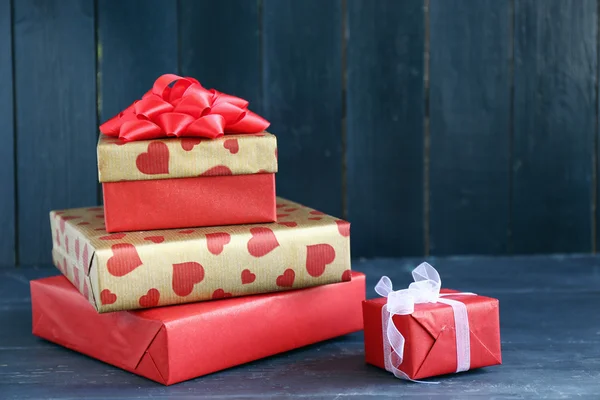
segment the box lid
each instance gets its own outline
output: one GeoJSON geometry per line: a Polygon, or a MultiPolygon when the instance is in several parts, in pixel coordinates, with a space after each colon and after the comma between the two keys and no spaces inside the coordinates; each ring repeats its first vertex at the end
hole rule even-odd
{"type": "Polygon", "coordinates": [[[275,136],[267,132],[255,134],[226,135],[216,139],[192,138],[187,137],[144,140],[125,142],[117,138],[101,134],[97,147],[99,182],[107,182],[128,181],[223,175],[239,175],[277,172],[277,144],[275,136]]]}

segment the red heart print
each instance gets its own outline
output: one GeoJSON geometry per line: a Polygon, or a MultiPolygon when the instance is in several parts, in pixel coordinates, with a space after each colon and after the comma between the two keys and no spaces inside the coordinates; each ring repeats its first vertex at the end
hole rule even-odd
{"type": "Polygon", "coordinates": [[[250,229],[252,237],[248,242],[247,247],[250,254],[255,257],[261,257],[267,254],[279,246],[279,244],[275,235],[271,229],[263,227],[258,227],[250,229]]]}
{"type": "Polygon", "coordinates": [[[111,275],[119,277],[126,275],[142,265],[142,262],[134,245],[127,243],[121,243],[110,246],[113,252],[113,256],[108,259],[107,266],[108,271],[111,275]]]}
{"type": "Polygon", "coordinates": [[[169,173],[169,150],[166,144],[162,142],[153,141],[148,145],[147,152],[139,155],[136,159],[136,165],[139,171],[146,175],[165,174],[169,173]]]}
{"type": "Polygon", "coordinates": [[[232,294],[230,293],[225,292],[223,289],[218,289],[214,291],[212,295],[212,299],[220,299],[225,298],[232,297],[232,294]]]}
{"type": "Polygon", "coordinates": [[[279,218],[284,218],[289,216],[289,214],[277,214],[276,217],[279,218]]]}
{"type": "Polygon", "coordinates": [[[65,225],[66,221],[79,218],[81,217],[77,216],[59,216],[60,220],[59,222],[60,226],[61,233],[64,233],[65,229],[65,225]]]}
{"type": "Polygon", "coordinates": [[[101,228],[96,228],[93,230],[98,231],[105,231],[105,228],[103,227],[99,227],[101,228]]]}
{"type": "Polygon", "coordinates": [[[317,221],[323,219],[320,217],[309,217],[308,220],[312,220],[317,221]]]}
{"type": "Polygon", "coordinates": [[[210,253],[215,255],[219,255],[223,250],[225,245],[229,243],[231,239],[230,234],[223,232],[212,233],[206,234],[207,243],[207,247],[210,253]]]}
{"type": "Polygon", "coordinates": [[[238,153],[239,149],[239,147],[237,139],[227,139],[229,140],[225,140],[223,144],[224,148],[229,150],[231,154],[235,154],[238,153]]]}
{"type": "Polygon", "coordinates": [[[57,215],[61,215],[65,213],[67,211],[58,211],[54,213],[57,215]]]}
{"type": "Polygon", "coordinates": [[[351,281],[351,270],[345,270],[342,275],[341,280],[344,281],[351,281]]]}
{"type": "Polygon", "coordinates": [[[91,223],[87,222],[80,222],[76,225],[80,226],[84,225],[88,225],[91,223]]]}
{"type": "Polygon", "coordinates": [[[84,280],[83,292],[83,296],[87,299],[89,299],[89,291],[88,286],[86,281],[84,280]]]}
{"type": "Polygon", "coordinates": [[[184,230],[178,231],[178,233],[183,234],[190,234],[195,232],[195,230],[191,229],[187,229],[189,230],[184,230]]]}
{"type": "Polygon", "coordinates": [[[145,237],[144,240],[153,242],[154,243],[161,243],[164,241],[164,237],[162,236],[147,236],[149,237],[145,237]]]}
{"type": "Polygon", "coordinates": [[[73,285],[79,290],[80,283],[79,276],[79,271],[74,264],[72,267],[73,271],[74,279],[73,285]]]}
{"type": "Polygon", "coordinates": [[[326,215],[323,212],[315,210],[313,210],[309,212],[311,213],[309,214],[316,215],[326,215]]]}
{"type": "Polygon", "coordinates": [[[68,236],[65,235],[65,242],[64,240],[65,245],[65,249],[67,254],[69,254],[69,243],[68,236]]]}
{"type": "Polygon", "coordinates": [[[197,138],[182,138],[180,143],[183,150],[187,151],[191,151],[195,145],[201,144],[202,140],[197,138]]]}
{"type": "Polygon", "coordinates": [[[288,212],[292,212],[298,210],[298,208],[287,208],[289,209],[285,209],[282,211],[288,212]]]}
{"type": "Polygon", "coordinates": [[[80,247],[80,243],[78,237],[75,242],[75,246],[74,248],[77,262],[78,260],[79,262],[80,247]]]}
{"type": "Polygon", "coordinates": [[[311,245],[307,246],[306,268],[308,272],[312,277],[316,277],[320,276],[324,273],[326,266],[334,261],[335,257],[335,250],[331,245],[327,244],[318,244],[316,245],[311,245]]]}
{"type": "Polygon", "coordinates": [[[296,227],[297,225],[297,223],[292,221],[288,221],[290,222],[280,222],[277,224],[283,225],[289,227],[296,227]]]}
{"type": "Polygon", "coordinates": [[[241,274],[241,278],[242,284],[249,284],[254,282],[257,276],[248,269],[244,269],[241,274]]]}
{"type": "Polygon", "coordinates": [[[282,208],[287,206],[287,204],[278,204],[277,203],[276,208],[282,208]]]}
{"type": "Polygon", "coordinates": [[[99,214],[94,217],[98,219],[102,219],[104,218],[104,214],[99,214]]]}
{"type": "Polygon", "coordinates": [[[105,289],[101,291],[100,296],[101,304],[106,305],[112,304],[116,302],[117,298],[116,294],[113,294],[109,289],[105,289]]]}
{"type": "Polygon", "coordinates": [[[201,282],[204,278],[205,273],[202,265],[196,262],[185,262],[183,263],[173,264],[173,268],[172,287],[174,292],[179,296],[183,297],[188,295],[193,292],[194,285],[201,282]]]}
{"type": "Polygon", "coordinates": [[[160,297],[160,292],[155,288],[150,288],[147,293],[139,298],[139,305],[144,308],[156,307],[158,305],[160,297]]]}
{"type": "Polygon", "coordinates": [[[89,266],[90,260],[89,261],[88,254],[88,249],[87,244],[84,244],[84,248],[82,254],[82,260],[84,263],[86,270],[89,266]]]}
{"type": "Polygon", "coordinates": [[[228,167],[223,165],[219,165],[211,168],[202,173],[200,176],[228,176],[233,175],[233,173],[228,167]]]}
{"type": "Polygon", "coordinates": [[[337,227],[340,234],[345,237],[349,237],[350,235],[350,223],[346,221],[340,220],[336,220],[337,227]]]}
{"type": "Polygon", "coordinates": [[[261,169],[256,172],[259,174],[269,173],[270,172],[264,169],[261,169]]]}
{"type": "Polygon", "coordinates": [[[87,211],[101,211],[104,209],[101,207],[91,207],[93,208],[88,208],[87,211]]]}
{"type": "Polygon", "coordinates": [[[112,234],[105,236],[103,236],[98,239],[108,241],[111,240],[118,240],[122,239],[127,235],[124,233],[114,233],[116,234],[112,234]]]}
{"type": "Polygon", "coordinates": [[[58,246],[61,246],[61,242],[59,234],[59,230],[57,229],[55,233],[55,239],[57,243],[58,246]]]}
{"type": "Polygon", "coordinates": [[[286,269],[283,274],[277,277],[276,282],[277,286],[282,287],[292,287],[294,282],[295,277],[295,273],[293,269],[286,269]]]}

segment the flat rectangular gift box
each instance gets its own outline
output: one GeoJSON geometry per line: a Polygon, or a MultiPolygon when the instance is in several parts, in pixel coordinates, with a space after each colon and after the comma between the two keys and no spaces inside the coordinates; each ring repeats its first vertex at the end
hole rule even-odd
{"type": "Polygon", "coordinates": [[[107,363],[167,385],[197,377],[362,329],[361,303],[365,297],[365,276],[353,271],[351,281],[299,290],[136,311],[127,311],[99,314],[64,277],[60,276],[31,281],[31,292],[33,316],[33,334],[107,363]]]}
{"type": "MultiPolygon", "coordinates": [[[[391,318],[398,330],[405,338],[404,355],[403,364],[395,366],[405,373],[412,379],[419,379],[457,372],[456,336],[453,310],[451,306],[439,302],[415,304],[415,311],[408,315],[395,315],[391,318]]],[[[470,334],[470,369],[501,364],[501,349],[499,319],[499,303],[497,299],[476,295],[445,296],[444,298],[457,300],[465,304],[467,309],[470,334]]],[[[382,309],[387,301],[386,297],[367,300],[363,302],[365,357],[367,363],[385,369],[382,324],[382,309]]],[[[440,293],[457,293],[456,291],[442,289],[440,293]]]]}
{"type": "Polygon", "coordinates": [[[350,280],[350,224],[318,211],[284,199],[277,199],[278,223],[119,233],[108,233],[104,226],[104,216],[101,207],[83,208],[50,212],[54,264],[99,312],[134,309],[207,300],[224,297],[233,297],[321,285],[350,280]]]}
{"type": "Polygon", "coordinates": [[[100,135],[97,149],[99,180],[103,185],[106,231],[113,232],[270,222],[276,221],[275,197],[275,174],[277,170],[277,144],[275,135],[265,132],[257,134],[227,135],[217,139],[190,138],[168,138],[126,142],[114,137],[100,135]]]}

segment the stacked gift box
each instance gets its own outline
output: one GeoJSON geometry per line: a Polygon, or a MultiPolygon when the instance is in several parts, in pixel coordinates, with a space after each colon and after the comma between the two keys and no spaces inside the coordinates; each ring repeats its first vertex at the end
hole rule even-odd
{"type": "Polygon", "coordinates": [[[350,271],[350,223],[275,195],[275,174],[277,170],[277,144],[275,136],[265,131],[269,123],[249,110],[247,101],[202,87],[195,79],[166,75],[159,78],[149,92],[102,127],[97,149],[99,178],[104,192],[104,206],[54,211],[50,212],[54,265],[65,275],[32,282],[33,328],[35,335],[167,385],[362,329],[361,303],[365,295],[364,275],[350,271]]]}
{"type": "Polygon", "coordinates": [[[52,211],[50,215],[54,263],[63,275],[31,282],[34,334],[74,350],[164,384],[172,384],[365,328],[365,361],[390,372],[400,379],[413,380],[501,363],[498,300],[474,294],[442,289],[439,273],[426,262],[415,269],[409,288],[393,291],[391,279],[383,276],[375,288],[382,298],[365,301],[365,276],[350,269],[350,223],[294,202],[276,197],[277,137],[265,131],[269,123],[249,110],[246,100],[204,88],[194,79],[164,74],[142,98],[103,125],[97,148],[99,178],[104,192],[104,206],[52,211]]]}

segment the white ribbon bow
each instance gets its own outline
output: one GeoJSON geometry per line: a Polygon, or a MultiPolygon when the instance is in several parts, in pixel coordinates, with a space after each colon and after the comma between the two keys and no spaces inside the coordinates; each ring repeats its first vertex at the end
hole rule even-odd
{"type": "Polygon", "coordinates": [[[454,314],[456,336],[457,368],[456,372],[470,370],[470,332],[466,304],[455,300],[442,298],[443,296],[474,295],[473,293],[458,293],[440,294],[441,284],[441,279],[436,269],[425,261],[412,271],[414,282],[409,285],[408,289],[393,291],[392,282],[387,276],[383,276],[374,288],[381,297],[387,297],[387,303],[382,309],[382,320],[383,342],[385,369],[391,372],[398,378],[413,381],[408,375],[396,367],[402,365],[405,339],[395,326],[392,320],[393,315],[408,315],[414,312],[415,304],[440,302],[451,306],[454,314]]]}

